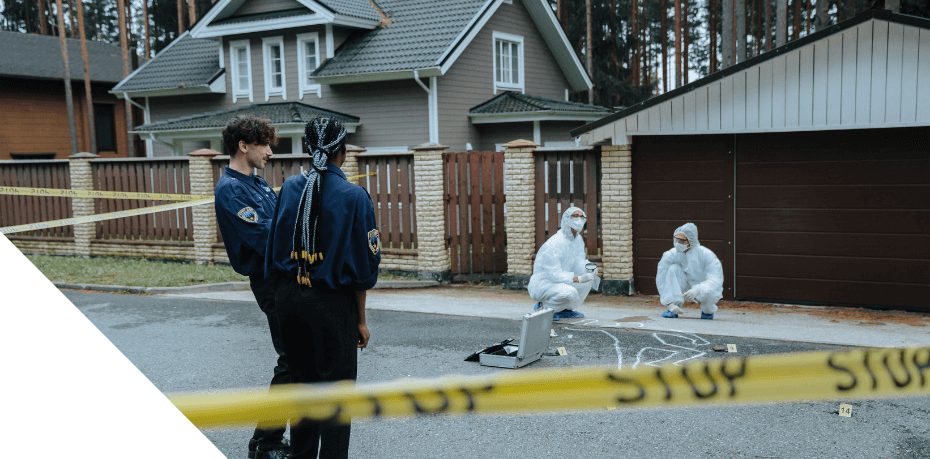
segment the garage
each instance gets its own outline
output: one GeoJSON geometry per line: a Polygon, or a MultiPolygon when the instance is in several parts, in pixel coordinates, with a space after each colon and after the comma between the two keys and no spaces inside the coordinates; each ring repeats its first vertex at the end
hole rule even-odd
{"type": "Polygon", "coordinates": [[[930,311],[930,69],[930,20],[874,10],[823,30],[570,132],[589,144],[626,146],[630,151],[631,167],[633,281],[638,292],[656,295],[655,271],[662,252],[671,248],[672,231],[687,220],[698,225],[701,242],[719,256],[725,272],[724,298],[796,304],[865,306],[875,308],[930,311]]]}

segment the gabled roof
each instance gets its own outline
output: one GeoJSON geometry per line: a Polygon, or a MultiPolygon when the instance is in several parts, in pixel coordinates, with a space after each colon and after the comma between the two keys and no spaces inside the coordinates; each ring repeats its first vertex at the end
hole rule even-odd
{"type": "Polygon", "coordinates": [[[511,91],[506,91],[489,100],[470,109],[469,115],[488,114],[532,113],[545,112],[566,112],[600,114],[610,113],[610,108],[580,103],[534,96],[511,91]]]}
{"type": "Polygon", "coordinates": [[[334,24],[365,29],[373,29],[380,24],[381,18],[374,6],[367,0],[293,0],[289,4],[275,5],[284,11],[265,12],[258,14],[241,15],[237,13],[246,2],[261,2],[265,0],[219,0],[210,10],[191,30],[191,35],[196,38],[204,38],[270,30],[275,30],[321,24],[334,24]],[[274,16],[285,11],[285,16],[274,16]]]}
{"type": "MultiPolygon", "coordinates": [[[[574,138],[589,133],[589,142],[596,143],[617,136],[653,134],[698,134],[716,132],[766,132],[817,129],[848,129],[852,127],[886,127],[895,123],[851,120],[847,114],[841,116],[838,110],[847,99],[862,83],[856,81],[857,71],[870,78],[873,71],[884,77],[886,69],[872,66],[891,65],[889,24],[930,29],[929,19],[872,9],[843,22],[824,29],[712,74],[669,92],[646,100],[569,132],[574,138]],[[751,89],[769,87],[765,97],[773,99],[771,111],[751,110],[763,106],[762,99],[749,100],[752,106],[742,101],[747,92],[746,78],[754,78],[751,89]],[[796,67],[776,78],[772,69],[786,70],[786,65],[798,65],[798,55],[803,52],[818,68],[807,68],[802,75],[796,67]],[[804,81],[808,96],[793,95],[789,105],[784,104],[786,91],[796,89],[799,79],[804,81]],[[697,113],[702,107],[694,101],[697,94],[704,97],[704,109],[716,113],[711,121],[697,113]],[[827,104],[828,88],[832,97],[843,97],[844,102],[827,104]],[[819,108],[817,115],[824,120],[804,120],[798,118],[812,118],[811,108],[819,108]],[[835,84],[834,80],[827,75],[840,75],[841,82],[835,84]],[[806,112],[799,117],[798,107],[805,107],[806,112]],[[794,115],[793,123],[786,121],[786,115],[794,115]],[[730,90],[735,82],[739,84],[739,91],[730,90]],[[848,42],[853,45],[844,51],[843,42],[848,42]],[[840,123],[831,120],[827,118],[841,117],[840,123]],[[752,76],[736,80],[751,71],[752,76]],[[819,74],[816,81],[811,81],[815,72],[819,74]],[[780,123],[774,120],[776,114],[780,115],[780,123]],[[766,121],[771,127],[762,127],[766,121]],[[838,44],[830,48],[832,41],[838,44]]],[[[917,77],[916,59],[910,60],[914,67],[912,72],[902,66],[902,55],[897,53],[897,84],[881,82],[876,89],[881,90],[880,99],[884,106],[885,90],[901,91],[901,78],[917,77]]],[[[897,36],[897,49],[916,44],[914,37],[897,36]]],[[[869,102],[865,97],[862,103],[854,103],[846,108],[858,116],[861,108],[869,102]]],[[[925,50],[921,41],[920,56],[930,52],[930,48],[925,50]]],[[[917,101],[914,97],[903,102],[913,104],[917,101]]]]}
{"type": "Polygon", "coordinates": [[[225,84],[225,79],[219,78],[223,73],[219,65],[219,43],[215,40],[191,38],[189,32],[185,32],[151,60],[137,70],[125,80],[112,89],[110,93],[142,93],[160,91],[170,91],[187,93],[206,92],[224,92],[210,90],[210,86],[219,79],[225,84]]]}
{"type": "Polygon", "coordinates": [[[311,118],[327,116],[335,118],[344,124],[355,125],[359,124],[361,118],[296,102],[284,102],[286,103],[256,104],[246,107],[185,117],[145,124],[135,128],[134,133],[159,133],[163,132],[214,129],[224,128],[230,119],[238,115],[250,114],[260,118],[268,119],[272,125],[299,124],[306,124],[311,118]]]}
{"type": "Polygon", "coordinates": [[[490,7],[494,0],[465,0],[449,1],[427,0],[382,0],[378,3],[382,10],[391,20],[391,24],[364,34],[356,34],[340,47],[334,58],[328,60],[314,72],[314,76],[323,77],[383,73],[440,67],[439,59],[461,34],[467,25],[475,20],[477,15],[490,7]]]}
{"type": "MultiPolygon", "coordinates": [[[[56,36],[51,36],[4,31],[0,31],[0,69],[0,76],[26,78],[49,79],[62,79],[64,74],[60,48],[60,39],[56,36]]],[[[95,82],[108,83],[117,83],[123,79],[123,63],[120,48],[111,44],[87,40],[87,46],[91,80],[95,82]]],[[[72,80],[84,80],[84,67],[79,39],[67,39],[69,66],[72,80]]]]}

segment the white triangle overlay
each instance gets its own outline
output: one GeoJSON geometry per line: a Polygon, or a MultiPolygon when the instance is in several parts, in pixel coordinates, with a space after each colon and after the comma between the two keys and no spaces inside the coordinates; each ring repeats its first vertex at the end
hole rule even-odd
{"type": "Polygon", "coordinates": [[[224,458],[222,453],[11,243],[0,233],[0,350],[2,369],[0,380],[0,429],[3,438],[2,457],[47,457],[158,458],[175,457],[224,458]]]}

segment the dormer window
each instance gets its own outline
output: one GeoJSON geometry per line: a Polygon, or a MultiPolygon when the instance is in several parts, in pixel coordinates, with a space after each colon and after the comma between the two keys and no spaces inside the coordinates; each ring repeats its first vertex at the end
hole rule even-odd
{"type": "Polygon", "coordinates": [[[240,98],[246,98],[251,102],[253,101],[251,74],[250,49],[248,40],[230,41],[230,56],[231,78],[233,89],[233,104],[240,98]]]}
{"type": "Polygon", "coordinates": [[[315,94],[321,98],[322,96],[321,85],[314,82],[312,76],[313,72],[317,69],[321,60],[319,49],[319,34],[316,32],[297,35],[298,58],[299,96],[302,100],[305,94],[315,94]]]}
{"type": "Polygon", "coordinates": [[[499,32],[493,32],[494,60],[494,92],[505,90],[524,91],[523,64],[523,37],[499,32]]]}
{"type": "Polygon", "coordinates": [[[268,101],[271,96],[279,96],[286,101],[285,67],[283,37],[280,36],[276,37],[267,37],[263,38],[264,71],[265,93],[265,101],[268,101]]]}

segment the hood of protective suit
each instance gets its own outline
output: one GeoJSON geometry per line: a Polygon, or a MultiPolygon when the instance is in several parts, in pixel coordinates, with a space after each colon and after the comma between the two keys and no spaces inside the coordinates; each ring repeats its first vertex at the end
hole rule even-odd
{"type": "Polygon", "coordinates": [[[698,230],[695,224],[689,222],[676,229],[673,234],[673,238],[680,233],[684,234],[688,239],[692,249],[699,247],[700,245],[698,238],[698,230]]]}
{"type": "Polygon", "coordinates": [[[570,240],[574,238],[569,225],[569,221],[572,214],[576,211],[580,211],[586,218],[586,214],[579,208],[572,206],[563,212],[559,231],[561,232],[570,240]]]}

